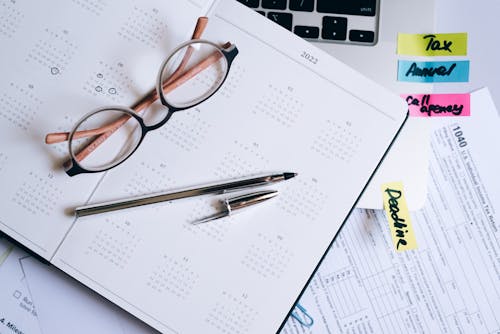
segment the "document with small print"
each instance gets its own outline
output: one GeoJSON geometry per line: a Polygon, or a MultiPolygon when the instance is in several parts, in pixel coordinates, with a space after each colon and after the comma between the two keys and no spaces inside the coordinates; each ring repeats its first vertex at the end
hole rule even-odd
{"type": "Polygon", "coordinates": [[[499,238],[500,186],[498,179],[500,164],[500,148],[495,144],[500,124],[500,119],[487,88],[471,93],[472,117],[440,122],[431,136],[431,151],[429,193],[424,209],[411,213],[419,249],[400,253],[395,252],[390,237],[388,223],[383,211],[357,210],[352,214],[299,302],[314,320],[314,324],[307,328],[290,318],[281,334],[317,333],[497,333],[500,329],[500,269],[498,259],[500,252],[499,238]]]}
{"type": "MultiPolygon", "coordinates": [[[[7,209],[0,216],[1,229],[47,259],[63,271],[163,333],[269,333],[278,331],[407,118],[407,104],[400,98],[316,48],[235,1],[197,2],[125,1],[118,3],[90,1],[65,2],[57,12],[42,8],[35,14],[16,2],[7,5],[19,15],[19,31],[12,32],[18,41],[3,35],[3,42],[15,55],[5,73],[10,82],[4,83],[3,102],[12,104],[2,117],[2,146],[0,150],[0,173],[6,190],[1,195],[7,209]],[[208,8],[209,23],[202,37],[217,43],[232,42],[240,49],[225,84],[215,95],[195,108],[177,113],[162,128],[148,135],[138,151],[121,165],[105,173],[67,177],[60,166],[67,157],[67,145],[43,145],[44,133],[68,130],[85,113],[102,105],[131,105],[155,84],[156,70],[173,46],[188,38],[203,8],[208,8]],[[271,172],[296,172],[299,176],[272,187],[280,192],[276,198],[240,214],[197,226],[190,223],[214,212],[214,204],[223,197],[202,197],[75,219],[72,210],[80,205],[271,172]],[[24,115],[23,121],[11,120],[8,113],[24,115]],[[31,21],[38,29],[24,27],[31,21]]],[[[203,82],[203,73],[194,79],[203,82]]]]}

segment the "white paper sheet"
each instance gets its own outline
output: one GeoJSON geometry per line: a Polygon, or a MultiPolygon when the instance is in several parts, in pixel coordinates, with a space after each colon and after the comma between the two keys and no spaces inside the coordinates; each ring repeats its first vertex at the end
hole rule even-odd
{"type": "Polygon", "coordinates": [[[102,175],[88,175],[84,178],[68,178],[61,167],[68,155],[67,144],[45,145],[44,138],[47,133],[70,130],[76,121],[86,113],[102,105],[132,104],[153,87],[159,65],[166,52],[189,37],[205,1],[124,1],[116,2],[84,0],[40,2],[6,1],[1,4],[0,21],[5,23],[0,31],[0,43],[6,52],[0,52],[0,102],[2,106],[0,113],[0,179],[2,184],[0,226],[3,231],[45,258],[50,259],[74,220],[71,209],[86,202],[102,175]]]}
{"type": "Polygon", "coordinates": [[[329,253],[302,297],[301,303],[316,322],[311,328],[306,328],[290,319],[282,333],[493,333],[500,331],[500,269],[498,259],[500,252],[499,238],[500,186],[498,175],[500,168],[500,143],[498,139],[500,120],[487,88],[471,94],[472,117],[456,120],[442,120],[433,133],[431,150],[429,194],[424,208],[411,214],[418,246],[417,250],[397,253],[393,250],[386,217],[382,211],[368,211],[356,210],[345,225],[329,253]]]}
{"type": "Polygon", "coordinates": [[[38,322],[37,315],[38,308],[36,308],[27,285],[25,274],[22,269],[20,262],[21,259],[28,256],[27,254],[8,242],[4,239],[0,238],[0,334],[10,334],[14,333],[33,334],[40,334],[41,332],[38,322]]]}
{"type": "Polygon", "coordinates": [[[98,333],[137,334],[156,333],[156,331],[116,306],[69,277],[54,267],[43,264],[32,257],[26,257],[20,261],[26,274],[29,290],[37,304],[38,316],[41,332],[46,334],[71,333],[79,334],[98,333]]]}
{"type": "Polygon", "coordinates": [[[352,206],[369,177],[365,171],[375,167],[391,139],[405,115],[406,107],[400,99],[324,53],[233,1],[221,1],[211,14],[204,37],[219,42],[232,41],[240,50],[227,81],[220,92],[193,110],[176,113],[165,127],[147,137],[143,145],[125,165],[108,173],[95,193],[92,201],[110,200],[137,194],[275,171],[295,171],[300,176],[276,186],[280,193],[276,199],[248,212],[202,226],[191,226],[190,221],[208,215],[215,199],[203,198],[162,204],[78,220],[59,250],[53,262],[62,269],[160,330],[167,332],[223,332],[238,328],[241,333],[276,331],[352,206]]]}

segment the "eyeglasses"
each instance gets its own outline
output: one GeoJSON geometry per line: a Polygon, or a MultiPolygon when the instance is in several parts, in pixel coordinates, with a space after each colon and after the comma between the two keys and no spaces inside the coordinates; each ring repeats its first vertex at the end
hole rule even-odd
{"type": "MultiPolygon", "coordinates": [[[[122,106],[111,106],[100,108],[87,114],[80,119],[70,133],[54,133],[46,135],[46,143],[54,143],[68,140],[70,159],[64,166],[66,173],[71,176],[83,173],[103,172],[121,164],[135,152],[148,132],[159,128],[165,124],[175,112],[188,109],[198,105],[209,98],[218,91],[227,78],[232,62],[238,53],[236,46],[229,43],[220,46],[208,40],[192,39],[176,47],[162,63],[157,77],[156,90],[151,92],[131,108],[122,106]],[[161,101],[162,108],[147,108],[158,99],[161,101]],[[142,115],[137,114],[142,111],[142,115]]],[[[196,36],[198,28],[192,36],[196,36]]],[[[197,28],[201,25],[199,19],[197,28]]]]}

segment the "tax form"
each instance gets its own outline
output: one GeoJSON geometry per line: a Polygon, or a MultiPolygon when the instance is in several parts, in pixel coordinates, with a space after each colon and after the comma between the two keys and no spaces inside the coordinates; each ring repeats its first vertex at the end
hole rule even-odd
{"type": "Polygon", "coordinates": [[[26,277],[27,285],[33,299],[37,306],[37,319],[42,333],[60,334],[70,332],[74,334],[93,333],[138,334],[154,334],[158,332],[114,305],[98,295],[90,292],[83,286],[74,280],[72,280],[52,266],[48,266],[41,263],[35,258],[30,256],[25,256],[18,261],[26,277]]]}
{"type": "Polygon", "coordinates": [[[42,333],[38,323],[38,310],[31,296],[20,261],[28,255],[23,251],[6,241],[4,238],[0,237],[0,334],[15,333],[34,334],[38,334],[42,333]]]}
{"type": "Polygon", "coordinates": [[[16,333],[20,334],[65,333],[70,329],[72,333],[91,333],[102,332],[122,334],[151,334],[157,332],[146,325],[97,295],[89,292],[85,287],[70,279],[55,268],[42,263],[18,247],[0,237],[0,334],[16,333]]]}
{"type": "Polygon", "coordinates": [[[295,319],[289,319],[282,333],[286,334],[297,333],[497,333],[500,329],[500,290],[499,237],[500,185],[498,181],[500,166],[500,150],[496,135],[500,127],[500,120],[487,89],[482,89],[471,94],[471,117],[454,121],[441,121],[432,134],[429,178],[429,193],[424,209],[412,213],[412,220],[419,248],[397,254],[392,247],[388,224],[383,211],[357,210],[351,216],[299,302],[315,322],[310,328],[303,327],[295,319]]]}

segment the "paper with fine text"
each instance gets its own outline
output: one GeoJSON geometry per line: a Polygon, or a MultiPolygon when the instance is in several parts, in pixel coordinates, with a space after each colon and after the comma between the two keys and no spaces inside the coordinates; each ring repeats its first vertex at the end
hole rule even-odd
{"type": "Polygon", "coordinates": [[[0,236],[0,333],[13,333],[36,334],[43,333],[38,322],[38,306],[35,307],[29,288],[26,282],[26,278],[19,260],[28,256],[27,254],[5,240],[0,236]]]}
{"type": "Polygon", "coordinates": [[[19,262],[26,276],[26,280],[31,294],[37,305],[37,317],[42,333],[61,334],[71,332],[75,334],[100,333],[131,334],[156,334],[155,330],[130,315],[76,281],[70,279],[62,272],[54,267],[43,264],[33,257],[24,257],[19,262]]]}
{"type": "Polygon", "coordinates": [[[76,281],[71,279],[54,267],[42,263],[32,256],[0,237],[0,333],[17,333],[32,334],[49,333],[53,334],[65,333],[69,330],[73,333],[99,333],[103,332],[121,334],[151,334],[155,332],[151,328],[87,289],[76,281]]]}
{"type": "Polygon", "coordinates": [[[393,248],[384,211],[358,210],[351,216],[301,299],[301,303],[314,320],[314,325],[307,330],[291,318],[281,333],[286,334],[308,333],[312,334],[365,332],[370,333],[496,333],[500,327],[498,312],[500,303],[498,255],[500,251],[499,237],[500,187],[498,181],[498,171],[500,167],[500,152],[498,146],[493,146],[500,128],[500,120],[487,89],[471,93],[471,102],[474,112],[472,117],[443,121],[432,134],[429,188],[428,200],[422,210],[411,212],[413,226],[418,237],[419,248],[410,252],[396,253],[393,248]]]}
{"type": "MultiPolygon", "coordinates": [[[[164,333],[270,333],[278,330],[322,257],[405,120],[407,107],[404,101],[323,52],[233,0],[221,1],[211,7],[208,26],[202,37],[221,44],[230,41],[240,49],[223,88],[198,107],[175,114],[163,128],[150,132],[137,152],[123,164],[105,174],[81,175],[69,179],[59,168],[67,156],[66,143],[50,146],[43,144],[44,133],[68,130],[84,113],[106,104],[130,105],[155,84],[157,70],[164,58],[178,43],[189,37],[205,3],[189,1],[127,1],[84,7],[81,2],[65,2],[58,11],[24,7],[20,1],[8,6],[19,15],[19,29],[1,41],[17,56],[2,70],[9,82],[3,86],[4,101],[13,100],[2,119],[0,171],[5,190],[1,195],[7,209],[0,215],[1,229],[51,260],[53,264],[129,312],[164,333]],[[276,198],[232,217],[197,226],[189,223],[212,213],[220,196],[194,198],[74,220],[71,209],[88,201],[97,202],[259,174],[284,171],[299,173],[295,178],[272,187],[280,192],[276,198]],[[22,114],[23,120],[8,117],[22,114]]],[[[206,83],[205,73],[195,78],[200,85],[206,83]]]]}
{"type": "Polygon", "coordinates": [[[0,172],[2,209],[0,213],[0,229],[45,258],[49,260],[74,221],[71,209],[86,202],[102,176],[98,174],[77,178],[69,178],[60,166],[68,157],[68,144],[44,145],[44,136],[49,132],[69,131],[84,114],[104,105],[131,105],[154,86],[158,66],[167,52],[189,37],[203,4],[187,1],[172,2],[148,1],[137,4],[132,1],[124,1],[117,5],[92,1],[36,4],[19,1],[3,2],[0,18],[9,28],[0,30],[0,43],[11,52],[0,53],[0,70],[2,77],[0,84],[0,102],[3,106],[0,111],[0,172]]]}

